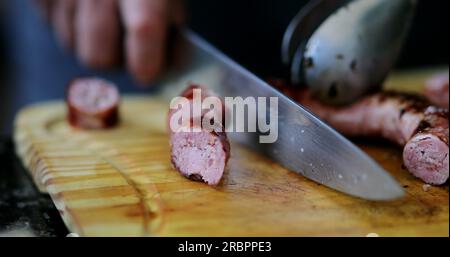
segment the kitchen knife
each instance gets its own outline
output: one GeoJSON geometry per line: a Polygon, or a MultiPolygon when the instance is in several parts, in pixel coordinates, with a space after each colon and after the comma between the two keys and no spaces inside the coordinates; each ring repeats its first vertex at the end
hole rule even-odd
{"type": "Polygon", "coordinates": [[[196,83],[208,87],[221,97],[278,97],[278,139],[273,143],[267,144],[259,143],[259,132],[232,132],[227,134],[233,141],[241,143],[258,152],[263,153],[289,170],[296,172],[312,180],[342,192],[361,198],[373,200],[389,200],[401,197],[404,193],[402,188],[389,174],[357,147],[300,105],[287,97],[232,60],[208,43],[197,34],[189,30],[182,30],[177,41],[175,62],[172,69],[160,83],[162,94],[169,99],[178,95],[191,83],[196,83]]]}

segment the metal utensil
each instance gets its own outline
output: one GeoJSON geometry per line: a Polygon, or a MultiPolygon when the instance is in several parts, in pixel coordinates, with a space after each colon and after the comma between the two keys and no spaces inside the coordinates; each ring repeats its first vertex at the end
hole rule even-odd
{"type": "Polygon", "coordinates": [[[331,104],[347,104],[374,90],[382,84],[398,57],[412,19],[417,0],[367,0],[339,1],[317,0],[312,2],[295,17],[289,26],[284,36],[282,48],[282,57],[284,62],[291,65],[291,77],[294,83],[306,83],[316,97],[325,102],[331,104]],[[329,13],[333,13],[329,18],[324,19],[329,13]]]}
{"type": "Polygon", "coordinates": [[[184,55],[169,73],[167,78],[160,82],[161,94],[169,100],[178,95],[191,83],[197,83],[208,87],[221,96],[234,97],[278,97],[278,140],[271,144],[261,144],[258,140],[259,133],[241,132],[228,133],[230,138],[268,156],[288,169],[301,174],[315,181],[351,195],[367,199],[378,200],[387,200],[397,198],[403,195],[403,190],[390,175],[358,148],[349,141],[300,106],[248,71],[227,57],[194,33],[189,31],[183,31],[178,41],[179,45],[177,49],[184,55]]]}

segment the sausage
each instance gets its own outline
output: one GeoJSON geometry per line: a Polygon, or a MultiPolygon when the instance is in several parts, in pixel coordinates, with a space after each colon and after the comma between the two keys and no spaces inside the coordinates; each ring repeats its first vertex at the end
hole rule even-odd
{"type": "MultiPolygon", "coordinates": [[[[175,169],[179,171],[184,176],[190,179],[198,181],[202,181],[210,185],[217,185],[221,180],[230,156],[230,145],[223,124],[223,120],[217,122],[213,130],[208,130],[201,126],[199,132],[189,131],[191,132],[176,131],[172,131],[169,126],[170,132],[170,139],[171,161],[175,169]]],[[[187,98],[192,107],[193,95],[194,89],[202,89],[202,100],[207,97],[214,96],[203,87],[195,85],[191,85],[180,95],[187,98]]],[[[191,128],[195,128],[192,117],[189,123],[182,125],[191,128]]],[[[176,110],[171,109],[168,116],[170,122],[171,117],[176,110]]],[[[202,111],[201,120],[209,112],[202,111]]],[[[221,111],[224,113],[224,106],[221,111]]],[[[216,116],[211,117],[216,119],[216,116]]]]}
{"type": "Polygon", "coordinates": [[[104,129],[111,128],[117,125],[119,121],[119,107],[120,97],[118,89],[114,84],[102,79],[96,78],[77,78],[70,82],[68,86],[66,100],[68,108],[68,121],[71,126],[83,129],[104,129]]]}
{"type": "Polygon", "coordinates": [[[440,107],[448,109],[449,107],[449,73],[448,72],[444,73],[440,73],[436,74],[431,77],[425,82],[424,91],[424,95],[434,104],[440,107]]]}
{"type": "Polygon", "coordinates": [[[448,112],[440,110],[434,107],[429,107],[425,110],[424,115],[417,128],[414,134],[404,147],[403,154],[403,159],[405,167],[414,175],[429,184],[441,185],[446,182],[449,176],[449,148],[448,143],[449,135],[448,112]]]}
{"type": "Polygon", "coordinates": [[[449,148],[448,144],[449,138],[448,110],[434,106],[421,96],[395,92],[379,92],[368,96],[351,105],[343,107],[328,106],[313,98],[307,89],[299,89],[295,90],[278,81],[271,81],[273,85],[315,114],[340,132],[348,136],[379,137],[387,139],[403,147],[403,162],[408,171],[428,184],[440,185],[445,183],[449,176],[449,148]]]}
{"type": "Polygon", "coordinates": [[[439,108],[430,104],[423,98],[407,94],[392,92],[380,92],[367,97],[349,106],[339,108],[327,106],[312,98],[307,90],[296,95],[296,100],[346,136],[360,136],[381,137],[394,142],[403,147],[403,162],[408,171],[428,184],[440,185],[445,183],[449,176],[449,151],[448,140],[449,136],[448,115],[448,110],[439,108]]]}

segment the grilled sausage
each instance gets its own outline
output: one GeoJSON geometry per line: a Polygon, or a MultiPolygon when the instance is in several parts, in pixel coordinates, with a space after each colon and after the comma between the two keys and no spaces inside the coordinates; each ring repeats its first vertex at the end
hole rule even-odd
{"type": "Polygon", "coordinates": [[[448,140],[449,136],[448,111],[431,105],[424,99],[413,95],[391,92],[382,92],[371,95],[350,106],[338,108],[324,105],[310,96],[309,92],[304,91],[296,95],[297,101],[309,109],[343,134],[350,136],[361,136],[382,137],[394,142],[401,146],[404,146],[403,155],[404,166],[415,176],[430,184],[439,185],[445,183],[449,176],[449,151],[448,140]]]}
{"type": "MultiPolygon", "coordinates": [[[[210,185],[217,185],[221,179],[230,156],[230,145],[223,126],[223,120],[217,122],[213,130],[207,129],[202,125],[199,127],[195,127],[192,116],[189,122],[183,124],[179,131],[172,131],[169,125],[170,136],[171,161],[175,169],[187,178],[198,181],[202,181],[210,185]],[[190,131],[188,132],[180,130],[187,127],[190,129],[198,128],[200,132],[190,131]]],[[[202,100],[209,96],[213,95],[202,87],[193,85],[186,89],[181,96],[186,97],[189,101],[189,103],[192,107],[193,95],[194,89],[202,89],[202,100]]],[[[169,123],[172,116],[177,110],[169,110],[169,123]]],[[[202,111],[200,119],[208,115],[208,112],[202,111]]],[[[217,119],[217,116],[212,115],[210,119],[217,119]]]]}
{"type": "Polygon", "coordinates": [[[368,96],[349,106],[341,107],[327,106],[312,97],[307,89],[300,89],[296,90],[292,87],[288,87],[282,82],[274,80],[270,83],[307,108],[340,132],[348,136],[381,137],[394,142],[403,147],[403,158],[404,166],[415,176],[430,184],[440,185],[446,182],[449,176],[449,148],[448,143],[449,137],[448,110],[435,107],[424,98],[415,95],[393,92],[381,92],[368,96]]]}
{"type": "Polygon", "coordinates": [[[405,167],[413,174],[429,184],[439,185],[445,183],[449,176],[449,145],[448,147],[449,134],[448,111],[443,111],[433,107],[428,107],[423,114],[423,117],[418,126],[414,134],[404,147],[403,154],[403,159],[405,167]]]}
{"type": "Polygon", "coordinates": [[[440,107],[448,109],[449,107],[449,72],[436,74],[428,79],[425,84],[424,95],[434,104],[440,107]]]}
{"type": "Polygon", "coordinates": [[[68,121],[73,127],[85,129],[104,129],[116,126],[119,120],[119,115],[118,111],[119,107],[120,97],[119,93],[115,85],[102,79],[96,78],[79,78],[74,80],[69,84],[67,92],[68,117],[68,121]]]}

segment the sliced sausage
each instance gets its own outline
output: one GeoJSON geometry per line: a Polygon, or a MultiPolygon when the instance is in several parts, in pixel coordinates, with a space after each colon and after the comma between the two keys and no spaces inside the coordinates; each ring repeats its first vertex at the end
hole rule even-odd
{"type": "MultiPolygon", "coordinates": [[[[202,181],[210,185],[217,185],[221,180],[230,156],[230,145],[224,129],[222,121],[216,123],[216,127],[212,130],[206,129],[203,126],[197,127],[193,124],[193,118],[177,131],[170,131],[170,138],[171,160],[175,169],[188,178],[193,180],[202,181]],[[199,132],[189,131],[190,132],[182,131],[187,128],[190,129],[198,128],[199,132]]],[[[194,89],[202,89],[202,99],[213,94],[200,86],[193,85],[186,89],[181,95],[187,98],[192,106],[194,89]]],[[[169,123],[171,116],[177,111],[172,109],[169,113],[169,123]]],[[[202,119],[208,112],[202,111],[200,119],[202,119]]],[[[216,116],[212,116],[214,119],[216,116]]]]}
{"type": "Polygon", "coordinates": [[[120,96],[117,87],[113,84],[105,80],[97,78],[79,78],[74,80],[69,84],[67,92],[68,120],[73,127],[85,129],[104,129],[116,126],[119,121],[119,108],[120,96]]]}
{"type": "Polygon", "coordinates": [[[434,104],[440,107],[449,109],[449,73],[447,72],[443,73],[436,74],[428,79],[425,84],[424,95],[434,104]]]}

